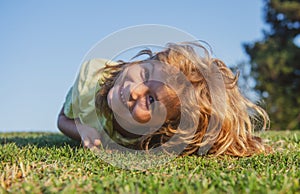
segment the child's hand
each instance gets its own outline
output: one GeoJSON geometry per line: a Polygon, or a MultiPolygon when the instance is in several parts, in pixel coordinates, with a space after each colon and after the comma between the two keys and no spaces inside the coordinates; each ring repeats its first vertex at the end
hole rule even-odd
{"type": "Polygon", "coordinates": [[[100,135],[97,130],[93,128],[83,124],[82,125],[79,119],[76,119],[75,121],[77,128],[78,131],[81,137],[81,141],[82,141],[84,147],[87,148],[93,149],[94,148],[99,148],[101,145],[100,135]]]}

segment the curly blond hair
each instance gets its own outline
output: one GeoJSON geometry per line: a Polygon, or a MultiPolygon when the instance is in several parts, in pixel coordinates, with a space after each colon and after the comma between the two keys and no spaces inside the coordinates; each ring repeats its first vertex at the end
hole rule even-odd
{"type": "MultiPolygon", "coordinates": [[[[130,62],[121,62],[117,65],[107,65],[103,70],[110,74],[105,79],[99,91],[96,95],[96,109],[101,110],[101,114],[108,115],[113,111],[107,106],[107,95],[109,91],[114,85],[115,81],[123,70],[130,65],[134,65],[153,60],[170,65],[180,70],[186,77],[193,87],[193,94],[188,91],[184,91],[184,85],[182,88],[182,94],[189,107],[194,107],[193,110],[187,109],[183,106],[180,107],[175,93],[170,89],[168,103],[172,102],[174,110],[178,110],[178,112],[189,114],[189,118],[182,118],[183,114],[172,120],[166,120],[164,124],[155,132],[142,137],[136,146],[142,149],[148,150],[156,146],[163,145],[176,134],[180,133],[184,133],[180,140],[187,144],[186,145],[181,155],[202,154],[207,153],[217,155],[225,154],[235,156],[249,156],[260,153],[267,153],[269,149],[260,138],[253,135],[254,130],[264,130],[268,127],[269,119],[267,113],[260,107],[243,96],[239,90],[237,82],[238,80],[238,74],[234,75],[230,69],[220,60],[212,57],[209,51],[202,44],[189,42],[187,43],[171,43],[166,45],[166,49],[160,52],[154,54],[149,50],[143,50],[137,56],[144,54],[148,54],[149,58],[140,61],[130,62]],[[195,132],[190,133],[186,133],[187,127],[184,131],[179,129],[179,123],[181,119],[185,119],[193,125],[197,124],[195,132]],[[220,87],[214,83],[216,79],[222,80],[223,87],[220,87]],[[201,57],[195,50],[200,49],[205,53],[201,57]],[[217,97],[217,100],[212,98],[217,97]]],[[[167,146],[174,146],[171,143],[167,146]]]]}

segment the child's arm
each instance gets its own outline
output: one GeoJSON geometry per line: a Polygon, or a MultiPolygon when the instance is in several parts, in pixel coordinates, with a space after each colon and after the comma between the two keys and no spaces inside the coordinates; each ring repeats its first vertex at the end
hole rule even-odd
{"type": "Polygon", "coordinates": [[[97,130],[81,123],[79,119],[69,119],[64,113],[64,107],[63,107],[59,114],[58,121],[57,125],[61,132],[65,134],[67,136],[73,139],[78,141],[82,141],[83,145],[86,147],[91,148],[96,146],[96,147],[101,145],[101,139],[97,130]]]}
{"type": "Polygon", "coordinates": [[[57,125],[60,131],[65,135],[75,140],[80,141],[81,141],[81,139],[80,134],[79,134],[76,126],[75,121],[74,119],[69,119],[64,113],[64,108],[63,106],[59,114],[58,118],[57,125]]]}

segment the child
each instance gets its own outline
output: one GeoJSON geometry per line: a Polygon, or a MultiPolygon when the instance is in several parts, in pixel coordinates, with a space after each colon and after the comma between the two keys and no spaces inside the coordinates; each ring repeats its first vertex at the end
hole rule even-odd
{"type": "Polygon", "coordinates": [[[84,63],[75,83],[69,92],[58,119],[58,128],[66,135],[76,140],[81,140],[86,147],[108,146],[113,142],[123,146],[138,149],[150,150],[156,147],[162,146],[167,150],[180,145],[184,145],[180,151],[181,155],[202,154],[212,154],[217,155],[224,154],[236,156],[249,156],[255,154],[267,152],[267,148],[258,137],[253,136],[254,128],[265,129],[268,122],[268,117],[265,111],[242,96],[237,85],[238,75],[234,76],[230,70],[222,61],[210,57],[208,52],[201,44],[191,43],[181,43],[179,44],[168,44],[164,50],[154,54],[149,50],[143,50],[137,55],[148,54],[149,58],[143,60],[131,62],[113,62],[100,59],[94,59],[84,63]],[[196,48],[203,49],[205,56],[200,56],[195,52],[196,48]]]}

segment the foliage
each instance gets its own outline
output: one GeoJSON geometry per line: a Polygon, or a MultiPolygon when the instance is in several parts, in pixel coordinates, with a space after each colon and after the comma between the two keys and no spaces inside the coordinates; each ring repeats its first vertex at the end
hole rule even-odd
{"type": "Polygon", "coordinates": [[[264,39],[253,43],[249,43],[244,45],[246,52],[250,57],[251,68],[251,76],[256,80],[256,84],[255,88],[265,103],[266,109],[270,116],[272,129],[300,129],[300,48],[295,43],[296,38],[300,38],[300,2],[297,0],[265,0],[265,22],[270,25],[270,29],[264,31],[264,39]]]}
{"type": "MultiPolygon", "coordinates": [[[[167,164],[151,169],[142,171],[120,169],[104,162],[94,152],[81,148],[78,143],[74,142],[59,134],[43,133],[18,133],[0,134],[0,193],[300,193],[300,173],[299,169],[300,163],[300,132],[273,132],[265,132],[262,136],[270,139],[270,143],[275,150],[274,154],[266,155],[257,155],[252,157],[238,158],[226,156],[216,157],[208,156],[200,157],[196,156],[180,157],[175,159],[167,164]]],[[[119,153],[113,153],[115,157],[119,157],[119,153]]]]}

